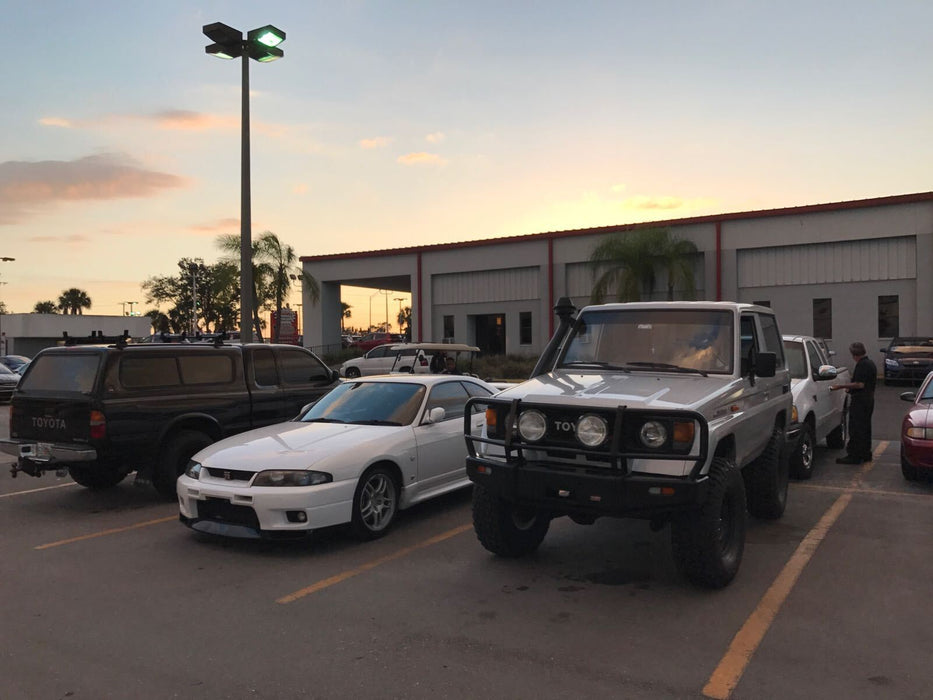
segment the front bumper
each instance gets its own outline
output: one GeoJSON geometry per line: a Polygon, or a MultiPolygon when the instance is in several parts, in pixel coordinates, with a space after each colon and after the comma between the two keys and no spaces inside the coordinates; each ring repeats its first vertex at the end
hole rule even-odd
{"type": "Polygon", "coordinates": [[[356,480],[347,480],[307,487],[255,487],[233,485],[221,480],[196,480],[183,474],[177,481],[176,489],[178,498],[180,521],[194,530],[232,537],[300,537],[309,535],[313,530],[349,522],[351,518],[353,497],[356,485],[356,480]]]}
{"type": "Polygon", "coordinates": [[[902,456],[910,465],[917,469],[933,472],[933,440],[928,440],[913,438],[902,436],[902,456]]]}
{"type": "Polygon", "coordinates": [[[467,474],[472,481],[501,497],[518,504],[549,510],[556,514],[574,514],[604,516],[651,518],[698,505],[705,500],[709,482],[706,476],[669,477],[621,472],[617,470],[596,470],[520,460],[507,462],[479,457],[468,457],[466,461],[467,474]]]}

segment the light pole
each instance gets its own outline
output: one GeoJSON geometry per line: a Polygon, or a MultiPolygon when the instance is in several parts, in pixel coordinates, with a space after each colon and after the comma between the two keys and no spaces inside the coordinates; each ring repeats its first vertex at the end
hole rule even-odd
{"type": "Polygon", "coordinates": [[[285,38],[285,33],[271,25],[249,31],[245,40],[241,31],[219,22],[215,22],[202,28],[204,34],[215,43],[205,47],[206,53],[225,59],[242,58],[241,133],[241,279],[241,319],[240,338],[242,343],[251,342],[253,337],[252,326],[253,296],[251,226],[250,178],[249,95],[249,84],[248,57],[263,63],[283,57],[283,51],[277,47],[285,38]]]}
{"type": "Polygon", "coordinates": [[[372,300],[374,296],[381,293],[382,290],[378,290],[371,294],[369,298],[369,323],[368,332],[371,332],[373,327],[372,320],[372,300]]]}
{"type": "Polygon", "coordinates": [[[403,332],[402,331],[401,321],[402,309],[402,302],[404,301],[404,297],[398,297],[393,299],[399,302],[399,314],[398,321],[399,333],[403,332]]]}
{"type": "Polygon", "coordinates": [[[388,303],[389,295],[394,292],[390,290],[379,289],[379,293],[385,295],[385,315],[386,321],[385,332],[389,332],[390,328],[389,326],[388,307],[388,303]]]}
{"type": "Polygon", "coordinates": [[[128,301],[123,303],[131,305],[130,306],[130,312],[129,314],[131,317],[134,316],[134,312],[133,307],[139,302],[133,301],[128,301]]]}
{"type": "MultiPolygon", "coordinates": [[[[5,355],[7,346],[6,343],[6,339],[2,331],[2,319],[3,313],[0,313],[0,355],[5,355]]],[[[15,258],[11,257],[4,256],[0,257],[0,262],[10,262],[15,261],[15,258]]],[[[4,282],[0,282],[0,289],[2,289],[2,285],[7,283],[4,282]]]]}

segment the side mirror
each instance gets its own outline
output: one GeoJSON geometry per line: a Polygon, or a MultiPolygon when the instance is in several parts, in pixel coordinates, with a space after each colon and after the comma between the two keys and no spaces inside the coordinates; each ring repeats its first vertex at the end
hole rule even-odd
{"type": "Polygon", "coordinates": [[[435,407],[430,409],[424,419],[424,424],[433,424],[441,422],[444,420],[446,413],[444,408],[440,407],[435,407]]]}
{"type": "Polygon", "coordinates": [[[339,380],[340,378],[339,371],[337,370],[333,370],[332,368],[331,373],[331,382],[335,382],[339,380]]]}
{"type": "Polygon", "coordinates": [[[818,369],[816,378],[819,380],[828,380],[835,379],[838,373],[836,367],[831,365],[821,365],[818,369]]]}
{"type": "Polygon", "coordinates": [[[758,352],[755,361],[754,374],[761,377],[774,377],[776,373],[776,354],[772,352],[758,352]]]}
{"type": "Polygon", "coordinates": [[[916,392],[912,391],[907,391],[899,394],[899,398],[902,400],[911,402],[915,401],[916,397],[916,392]]]}

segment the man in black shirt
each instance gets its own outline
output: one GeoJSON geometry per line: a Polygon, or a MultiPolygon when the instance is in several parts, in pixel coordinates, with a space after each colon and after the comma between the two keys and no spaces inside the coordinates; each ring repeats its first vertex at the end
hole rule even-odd
{"type": "Polygon", "coordinates": [[[859,464],[872,461],[871,432],[871,425],[874,403],[874,395],[877,372],[875,364],[867,357],[865,347],[862,342],[853,342],[849,348],[855,364],[850,383],[833,385],[830,390],[846,389],[850,396],[848,420],[849,436],[845,457],[838,458],[836,462],[842,464],[859,464]]]}

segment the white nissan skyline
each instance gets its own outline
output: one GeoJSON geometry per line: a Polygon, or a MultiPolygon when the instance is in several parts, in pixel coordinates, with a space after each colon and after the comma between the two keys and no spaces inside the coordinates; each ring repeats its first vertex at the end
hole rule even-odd
{"type": "MultiPolygon", "coordinates": [[[[399,511],[424,500],[470,485],[465,469],[464,409],[469,398],[490,396],[497,389],[475,377],[451,375],[395,375],[360,378],[338,385],[295,420],[242,433],[219,441],[195,454],[176,484],[182,522],[197,531],[236,537],[285,537],[306,535],[319,528],[347,523],[360,539],[374,539],[386,533],[399,511]]],[[[484,412],[471,415],[473,432],[483,429],[484,412]]]]}

